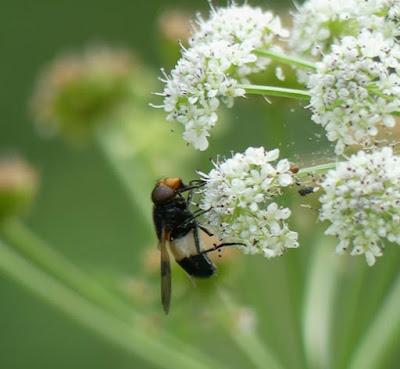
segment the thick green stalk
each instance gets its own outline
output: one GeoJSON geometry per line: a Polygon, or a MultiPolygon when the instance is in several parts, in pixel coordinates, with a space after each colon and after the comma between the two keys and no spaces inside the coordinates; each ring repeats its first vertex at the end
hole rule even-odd
{"type": "Polygon", "coordinates": [[[334,297],[337,286],[338,278],[337,267],[338,259],[333,257],[333,250],[328,239],[320,237],[314,246],[313,258],[310,266],[306,284],[303,309],[303,339],[305,352],[308,360],[308,367],[318,369],[327,369],[331,368],[331,336],[331,325],[333,318],[334,297]]]}
{"type": "Polygon", "coordinates": [[[247,84],[246,84],[236,86],[245,90],[249,94],[254,94],[268,96],[274,96],[290,98],[297,99],[310,99],[310,94],[307,90],[294,89],[281,87],[271,86],[257,85],[247,84]]]}
{"type": "Polygon", "coordinates": [[[370,369],[381,368],[385,354],[390,348],[394,349],[400,340],[400,316],[399,312],[400,290],[400,276],[399,274],[391,290],[383,302],[382,306],[358,345],[355,350],[349,364],[348,369],[370,369]]]}
{"type": "Polygon", "coordinates": [[[28,260],[26,260],[0,240],[0,271],[13,279],[51,305],[57,308],[81,324],[123,349],[139,357],[153,365],[160,368],[177,369],[199,369],[222,368],[219,364],[215,365],[207,359],[203,361],[190,355],[182,348],[176,349],[171,345],[167,345],[157,336],[152,336],[139,329],[128,324],[113,316],[62,284],[54,278],[38,268],[28,260]]]}
{"type": "Polygon", "coordinates": [[[260,56],[264,56],[270,58],[279,63],[288,65],[315,70],[316,70],[316,66],[315,63],[305,60],[295,56],[291,56],[284,54],[283,54],[269,50],[263,49],[258,49],[253,53],[260,56]]]}
{"type": "Polygon", "coordinates": [[[334,369],[340,369],[346,368],[350,357],[360,335],[360,327],[359,325],[360,313],[358,309],[362,296],[362,292],[367,274],[371,270],[367,270],[368,266],[358,263],[346,257],[343,261],[343,269],[347,272],[342,272],[340,278],[340,284],[342,287],[336,303],[336,316],[340,316],[340,321],[337,322],[334,335],[336,343],[335,348],[335,352],[334,369]]]}
{"type": "MultiPolygon", "coordinates": [[[[129,325],[133,329],[138,330],[143,329],[138,325],[143,317],[128,304],[115,294],[105,288],[95,280],[67,260],[53,248],[48,246],[20,223],[16,221],[11,221],[3,224],[0,230],[0,236],[16,249],[26,258],[38,266],[42,273],[44,273],[87,300],[91,303],[104,309],[115,317],[129,325]]],[[[192,357],[200,357],[199,362],[203,361],[203,355],[193,348],[185,344],[173,337],[165,333],[160,333],[157,338],[158,342],[168,347],[180,347],[183,352],[192,357]]],[[[213,367],[220,367],[216,363],[213,367]]]]}
{"type": "Polygon", "coordinates": [[[243,331],[237,331],[230,326],[230,320],[225,318],[230,315],[233,316],[235,311],[239,309],[232,300],[226,293],[219,291],[219,296],[222,304],[225,308],[224,316],[220,320],[223,327],[229,334],[238,347],[248,358],[255,368],[260,369],[284,369],[274,355],[269,349],[267,345],[262,341],[255,331],[251,329],[243,331]]]}
{"type": "Polygon", "coordinates": [[[128,321],[132,321],[136,316],[134,310],[128,305],[121,300],[114,294],[95,281],[87,274],[64,258],[56,249],[48,246],[28,229],[18,221],[9,221],[1,225],[0,232],[0,237],[15,248],[21,254],[38,265],[41,269],[67,286],[93,302],[101,305],[123,320],[128,321]]]}
{"type": "Polygon", "coordinates": [[[145,162],[143,158],[137,153],[124,157],[118,154],[118,149],[113,141],[111,135],[113,133],[108,130],[99,130],[97,137],[97,141],[102,152],[122,185],[125,189],[134,208],[138,208],[143,219],[145,219],[149,232],[152,228],[151,211],[150,191],[154,185],[154,175],[150,172],[149,167],[145,162]]]}

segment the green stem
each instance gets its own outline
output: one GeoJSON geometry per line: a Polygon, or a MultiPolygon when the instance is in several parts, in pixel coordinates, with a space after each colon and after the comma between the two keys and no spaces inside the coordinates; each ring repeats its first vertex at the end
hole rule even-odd
{"type": "Polygon", "coordinates": [[[298,176],[302,177],[307,175],[310,174],[323,174],[327,172],[328,170],[336,168],[336,167],[338,163],[336,162],[330,162],[332,163],[328,163],[309,167],[299,169],[298,176]]]}
{"type": "Polygon", "coordinates": [[[358,368],[368,369],[381,368],[383,363],[383,359],[386,352],[391,348],[395,348],[400,338],[400,316],[399,312],[400,290],[400,274],[389,294],[385,299],[380,310],[358,346],[355,350],[350,362],[348,369],[360,369],[358,368]]]}
{"type": "Polygon", "coordinates": [[[246,84],[236,86],[245,90],[249,94],[263,95],[270,96],[274,96],[290,98],[299,99],[310,99],[310,94],[307,90],[294,89],[281,87],[271,86],[257,85],[247,84],[246,84]]]}
{"type": "Polygon", "coordinates": [[[179,369],[197,369],[220,368],[220,365],[210,365],[210,360],[202,361],[195,357],[190,356],[182,350],[174,350],[168,345],[161,341],[158,336],[153,337],[142,330],[131,326],[111,315],[63,285],[22,257],[0,240],[0,270],[51,305],[52,305],[91,330],[107,339],[114,344],[160,368],[179,369]]]}
{"type": "Polygon", "coordinates": [[[67,260],[53,248],[50,247],[37,237],[21,223],[17,221],[9,221],[2,225],[0,231],[1,238],[11,245],[27,258],[37,264],[41,269],[67,286],[90,300],[94,303],[104,306],[125,321],[132,321],[135,316],[133,309],[122,301],[117,298],[117,296],[92,279],[85,273],[67,260]]]}
{"type": "Polygon", "coordinates": [[[314,246],[313,259],[310,266],[305,289],[305,295],[303,309],[303,339],[306,356],[308,360],[308,367],[313,368],[326,369],[330,368],[332,356],[331,347],[331,325],[334,314],[333,303],[338,281],[337,275],[338,259],[332,256],[332,248],[329,241],[324,237],[319,237],[314,246]]]}
{"type": "Polygon", "coordinates": [[[365,265],[356,264],[353,260],[343,259],[343,268],[346,272],[341,272],[339,284],[342,286],[340,293],[338,293],[335,309],[336,315],[341,317],[340,321],[335,326],[335,331],[334,336],[336,344],[335,347],[335,356],[334,369],[346,368],[352,353],[360,335],[360,313],[358,307],[362,298],[362,292],[365,287],[366,276],[370,272],[365,265]]]}
{"type": "MultiPolygon", "coordinates": [[[[1,237],[11,245],[30,262],[36,264],[41,273],[56,282],[65,289],[68,288],[71,292],[85,299],[95,306],[100,307],[109,313],[115,319],[128,325],[132,330],[141,331],[142,329],[139,325],[143,317],[128,304],[89,276],[67,260],[53,248],[49,247],[21,224],[15,221],[11,221],[3,224],[0,230],[1,237]]],[[[157,337],[157,341],[161,346],[170,347],[180,347],[180,356],[185,355],[195,358],[197,357],[200,363],[205,361],[209,362],[210,360],[204,358],[202,354],[173,337],[165,333],[160,333],[157,337]]],[[[219,368],[220,364],[213,363],[209,364],[214,368],[219,368]]],[[[143,336],[147,339],[151,336],[146,336],[143,332],[143,336]]],[[[80,320],[85,320],[82,316],[80,320]]]]}
{"type": "Polygon", "coordinates": [[[105,129],[98,132],[97,139],[99,146],[109,164],[113,169],[120,182],[126,190],[130,200],[135,208],[139,208],[141,214],[147,225],[149,232],[153,227],[151,217],[151,209],[150,192],[154,184],[154,179],[149,170],[149,166],[145,163],[143,158],[137,153],[124,157],[119,154],[112,136],[113,132],[105,129]]]}
{"type": "Polygon", "coordinates": [[[263,56],[270,58],[280,63],[292,66],[294,66],[316,70],[316,67],[315,63],[299,58],[300,57],[291,56],[284,54],[283,54],[269,50],[262,49],[258,49],[254,51],[256,55],[263,56]]]}
{"type": "Polygon", "coordinates": [[[229,333],[232,339],[253,364],[255,368],[262,369],[268,368],[269,369],[283,369],[281,365],[268,348],[268,347],[259,337],[256,332],[251,329],[245,331],[235,332],[230,325],[231,321],[225,317],[228,316],[233,316],[235,311],[239,309],[232,300],[226,293],[219,291],[219,296],[222,303],[225,308],[224,315],[220,320],[224,329],[229,333]]]}

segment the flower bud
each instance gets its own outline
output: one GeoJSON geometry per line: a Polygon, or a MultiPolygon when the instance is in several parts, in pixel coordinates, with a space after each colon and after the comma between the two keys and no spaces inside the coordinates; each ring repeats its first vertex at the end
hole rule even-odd
{"type": "Polygon", "coordinates": [[[0,222],[8,218],[20,215],[25,212],[31,203],[37,191],[38,183],[37,173],[27,164],[19,160],[4,160],[0,160],[0,222]]]}
{"type": "Polygon", "coordinates": [[[180,54],[180,48],[179,44],[181,41],[184,45],[190,36],[190,13],[181,9],[178,8],[174,9],[170,9],[163,12],[159,17],[157,21],[158,25],[158,36],[160,44],[158,48],[164,63],[169,66],[173,66],[180,54]]]}

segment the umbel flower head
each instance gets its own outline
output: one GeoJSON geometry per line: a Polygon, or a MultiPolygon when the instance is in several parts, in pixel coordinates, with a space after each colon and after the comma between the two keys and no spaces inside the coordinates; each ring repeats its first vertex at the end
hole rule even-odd
{"type": "Polygon", "coordinates": [[[281,207],[273,200],[281,194],[282,188],[293,184],[293,178],[288,160],[284,159],[277,161],[279,156],[279,150],[266,151],[263,147],[258,148],[249,148],[243,153],[237,153],[231,158],[224,161],[215,163],[215,167],[208,174],[200,173],[206,183],[201,192],[202,197],[200,207],[205,210],[209,210],[207,214],[208,225],[216,232],[223,242],[243,243],[245,246],[240,246],[243,251],[250,254],[261,253],[269,258],[279,256],[288,248],[298,247],[297,234],[289,229],[287,221],[291,214],[290,209],[281,207]]]}
{"type": "Polygon", "coordinates": [[[365,255],[368,265],[372,266],[375,262],[375,258],[381,256],[385,241],[400,244],[400,158],[393,154],[392,148],[386,147],[371,153],[361,151],[354,155],[346,162],[339,163],[335,170],[330,170],[321,185],[325,193],[320,199],[322,205],[320,213],[320,220],[328,220],[331,224],[325,233],[336,236],[339,240],[336,250],[340,254],[348,251],[353,255],[365,255]]]}
{"type": "Polygon", "coordinates": [[[399,0],[308,0],[301,5],[293,15],[293,26],[289,43],[289,47],[298,54],[305,56],[310,56],[317,58],[326,53],[330,52],[332,44],[338,42],[343,36],[356,36],[361,30],[365,29],[380,32],[386,37],[391,38],[398,36],[400,31],[399,26],[399,0]]]}
{"type": "Polygon", "coordinates": [[[32,100],[32,108],[35,120],[41,129],[48,132],[60,133],[72,138],[84,136],[100,123],[129,96],[131,75],[136,65],[133,56],[124,50],[115,50],[105,47],[90,47],[80,54],[68,54],[58,58],[43,71],[37,83],[32,100]]]}
{"type": "Polygon", "coordinates": [[[317,64],[317,72],[311,76],[308,84],[311,96],[310,107],[313,113],[312,118],[314,122],[321,125],[326,129],[328,140],[336,142],[336,154],[342,154],[346,145],[358,144],[369,145],[377,134],[380,127],[392,127],[396,124],[393,114],[400,111],[400,46],[391,38],[384,38],[382,33],[364,31],[357,37],[347,36],[342,39],[341,43],[332,46],[332,52],[326,55],[321,62],[317,64]]]}
{"type": "Polygon", "coordinates": [[[258,8],[253,8],[246,5],[238,6],[233,4],[226,8],[216,9],[212,8],[210,19],[206,21],[199,17],[195,31],[189,42],[189,49],[182,48],[182,56],[169,76],[165,75],[165,89],[160,95],[164,97],[164,102],[162,106],[168,114],[167,119],[171,121],[178,121],[184,125],[184,139],[198,150],[205,150],[208,146],[208,138],[210,129],[214,126],[218,119],[216,111],[221,102],[231,108],[235,97],[243,96],[245,91],[237,85],[246,82],[249,74],[263,70],[268,63],[268,59],[256,56],[253,51],[257,48],[269,48],[276,36],[287,36],[287,31],[281,27],[279,18],[275,17],[269,12],[264,12],[258,8]]]}

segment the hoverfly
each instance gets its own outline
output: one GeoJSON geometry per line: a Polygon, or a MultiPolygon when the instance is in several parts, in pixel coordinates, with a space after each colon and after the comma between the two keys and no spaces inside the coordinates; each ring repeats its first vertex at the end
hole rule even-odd
{"type": "Polygon", "coordinates": [[[196,219],[199,215],[204,214],[208,210],[199,210],[193,213],[189,208],[192,198],[194,189],[198,188],[204,185],[204,181],[198,180],[192,181],[186,186],[179,177],[174,178],[168,178],[158,181],[151,194],[151,198],[154,205],[153,210],[153,218],[156,232],[159,242],[159,246],[161,254],[161,300],[165,314],[168,314],[170,306],[171,296],[171,275],[170,260],[167,245],[178,264],[191,276],[198,278],[207,278],[213,276],[216,271],[216,267],[209,258],[207,253],[218,249],[225,246],[234,245],[234,243],[223,243],[216,245],[210,249],[205,249],[200,236],[200,230],[210,237],[214,235],[204,227],[199,224],[196,219]],[[188,194],[186,198],[183,196],[186,191],[188,194]]]}

